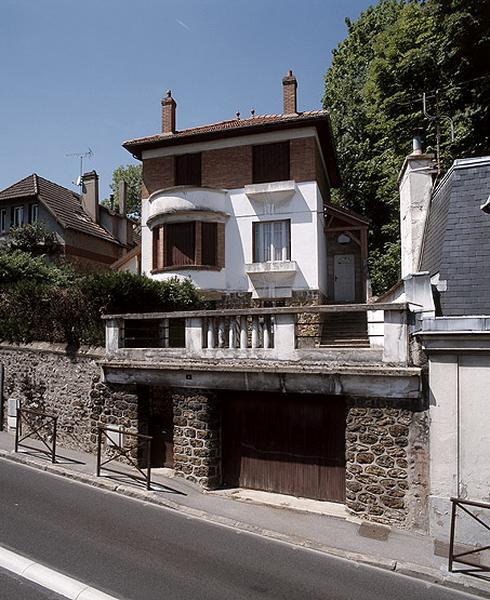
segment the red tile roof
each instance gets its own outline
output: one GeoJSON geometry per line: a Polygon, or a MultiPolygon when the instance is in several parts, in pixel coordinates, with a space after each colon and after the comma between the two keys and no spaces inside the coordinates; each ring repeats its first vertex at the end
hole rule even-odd
{"type": "Polygon", "coordinates": [[[172,134],[165,134],[161,133],[153,135],[128,140],[123,143],[124,147],[184,137],[195,135],[241,129],[269,124],[290,123],[294,123],[299,122],[316,117],[328,117],[328,110],[318,110],[316,111],[308,111],[292,115],[276,114],[252,116],[245,119],[241,119],[237,118],[230,120],[221,121],[196,127],[183,129],[172,134]]]}

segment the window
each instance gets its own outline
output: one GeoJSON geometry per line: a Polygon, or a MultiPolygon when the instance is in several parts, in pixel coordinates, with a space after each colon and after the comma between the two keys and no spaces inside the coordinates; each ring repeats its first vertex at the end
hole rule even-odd
{"type": "Polygon", "coordinates": [[[34,223],[38,221],[38,212],[39,208],[37,203],[34,203],[29,205],[29,217],[28,222],[30,223],[34,223]]]}
{"type": "Polygon", "coordinates": [[[5,209],[1,209],[0,212],[0,233],[5,233],[7,230],[7,210],[5,209]]]}
{"type": "Polygon", "coordinates": [[[279,220],[281,221],[259,222],[253,223],[254,251],[253,262],[267,262],[286,261],[290,260],[290,220],[279,220]]]}
{"type": "Polygon", "coordinates": [[[196,222],[171,223],[160,226],[153,229],[153,270],[159,270],[174,267],[180,268],[193,267],[215,267],[222,268],[224,264],[224,224],[220,223],[194,221],[196,222]]]}
{"type": "Polygon", "coordinates": [[[24,217],[24,207],[22,206],[15,206],[17,207],[12,207],[11,224],[12,227],[19,227],[23,225],[24,217]]]}
{"type": "Polygon", "coordinates": [[[175,185],[201,186],[201,153],[191,154],[179,155],[175,157],[175,185]]]}
{"type": "Polygon", "coordinates": [[[279,181],[289,180],[290,176],[290,147],[289,140],[284,142],[253,146],[253,183],[265,183],[279,181]]]}

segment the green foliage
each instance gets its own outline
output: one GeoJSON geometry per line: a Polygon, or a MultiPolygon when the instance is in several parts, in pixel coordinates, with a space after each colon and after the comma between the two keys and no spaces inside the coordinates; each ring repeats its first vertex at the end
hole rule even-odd
{"type": "Polygon", "coordinates": [[[60,245],[55,233],[48,230],[46,226],[40,222],[36,222],[11,229],[6,245],[9,250],[19,250],[35,254],[55,255],[59,251],[60,245]]]}
{"type": "MultiPolygon", "coordinates": [[[[113,198],[113,204],[112,208],[119,209],[119,183],[124,180],[127,185],[127,199],[126,214],[136,219],[140,219],[141,215],[141,196],[142,174],[142,168],[141,164],[129,164],[125,166],[120,165],[113,171],[112,178],[112,182],[110,186],[113,198]]],[[[107,199],[102,202],[105,206],[110,207],[111,202],[107,199]]]]}
{"type": "Polygon", "coordinates": [[[203,304],[200,294],[189,280],[180,281],[176,278],[161,282],[126,272],[114,272],[86,275],[77,274],[69,267],[48,264],[41,258],[17,250],[13,252],[0,252],[0,339],[15,342],[48,341],[65,343],[73,349],[81,344],[104,345],[104,325],[100,315],[107,313],[144,312],[181,310],[200,308],[203,304]]]}
{"type": "Polygon", "coordinates": [[[381,0],[374,6],[369,8],[354,22],[347,21],[348,35],[333,52],[332,64],[326,75],[324,105],[330,109],[339,162],[344,182],[342,189],[336,191],[333,199],[342,205],[367,215],[372,221],[370,240],[370,260],[373,291],[378,294],[397,281],[396,256],[399,241],[397,177],[405,156],[410,152],[410,142],[415,129],[423,128],[427,151],[434,151],[436,144],[435,123],[423,116],[422,110],[422,92],[430,94],[428,109],[430,113],[450,116],[455,122],[456,140],[451,143],[447,121],[441,121],[441,168],[447,168],[456,157],[486,154],[489,150],[490,114],[490,79],[486,62],[490,52],[490,0],[428,0],[422,3],[415,0],[381,0]]]}

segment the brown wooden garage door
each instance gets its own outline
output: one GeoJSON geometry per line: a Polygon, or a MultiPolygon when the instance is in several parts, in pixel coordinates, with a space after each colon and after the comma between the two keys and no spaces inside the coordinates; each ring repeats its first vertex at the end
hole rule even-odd
{"type": "Polygon", "coordinates": [[[340,397],[254,393],[228,393],[223,395],[223,478],[225,485],[256,489],[332,501],[343,502],[345,498],[345,400],[340,397]]]}

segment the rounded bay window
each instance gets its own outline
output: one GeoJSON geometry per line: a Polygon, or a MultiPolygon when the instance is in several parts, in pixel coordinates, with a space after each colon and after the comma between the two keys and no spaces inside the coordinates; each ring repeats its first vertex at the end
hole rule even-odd
{"type": "Polygon", "coordinates": [[[224,255],[225,237],[224,232],[226,215],[223,210],[225,191],[211,190],[200,188],[175,188],[153,194],[149,199],[150,209],[147,224],[152,232],[153,240],[153,248],[152,273],[167,271],[195,269],[208,270],[221,270],[224,266],[224,255]]]}

